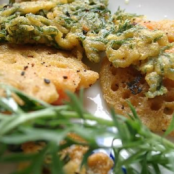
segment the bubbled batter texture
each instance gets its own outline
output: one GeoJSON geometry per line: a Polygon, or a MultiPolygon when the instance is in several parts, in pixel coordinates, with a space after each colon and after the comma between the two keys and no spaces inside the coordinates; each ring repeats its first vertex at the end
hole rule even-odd
{"type": "MultiPolygon", "coordinates": [[[[131,113],[130,109],[128,105],[128,100],[134,106],[138,115],[144,124],[148,127],[153,131],[158,132],[164,132],[167,128],[171,121],[174,111],[174,81],[168,80],[163,81],[164,85],[168,89],[168,93],[162,96],[159,96],[152,99],[146,98],[145,94],[148,90],[148,86],[144,79],[142,75],[132,67],[124,68],[114,68],[110,62],[106,59],[105,59],[102,66],[100,74],[100,80],[104,98],[109,105],[115,109],[116,113],[121,114],[128,117],[128,113],[131,113]]],[[[174,132],[171,133],[174,135],[174,132]]]]}

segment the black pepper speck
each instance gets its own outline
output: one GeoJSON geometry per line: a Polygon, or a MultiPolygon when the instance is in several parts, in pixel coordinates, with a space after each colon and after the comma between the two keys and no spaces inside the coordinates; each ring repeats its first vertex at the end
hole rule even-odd
{"type": "Polygon", "coordinates": [[[50,84],[51,81],[50,80],[45,78],[44,81],[46,84],[50,84]]]}
{"type": "Polygon", "coordinates": [[[24,66],[24,70],[27,70],[28,66],[24,66]]]}
{"type": "Polygon", "coordinates": [[[21,76],[24,76],[25,74],[25,72],[23,70],[21,73],[21,76]]]}
{"type": "Polygon", "coordinates": [[[68,77],[67,76],[63,76],[64,79],[68,79],[68,77]]]}

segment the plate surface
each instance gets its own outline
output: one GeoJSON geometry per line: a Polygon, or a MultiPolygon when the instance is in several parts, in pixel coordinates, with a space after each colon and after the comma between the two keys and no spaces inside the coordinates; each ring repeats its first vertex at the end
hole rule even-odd
{"type": "MultiPolygon", "coordinates": [[[[110,0],[109,5],[109,9],[113,12],[114,12],[120,7],[128,12],[140,14],[147,16],[147,18],[153,20],[170,19],[174,19],[174,14],[173,10],[174,2],[173,0],[145,0],[110,0]]],[[[109,119],[109,110],[106,104],[102,98],[102,96],[100,88],[99,83],[97,83],[94,85],[89,89],[85,91],[85,106],[89,112],[90,112],[99,117],[104,117],[109,119]]],[[[14,170],[13,166],[0,166],[0,174],[8,174],[12,171],[14,170]]],[[[7,0],[0,0],[0,4],[7,2],[7,0]]],[[[169,172],[165,171],[162,173],[169,174],[169,172]]]]}

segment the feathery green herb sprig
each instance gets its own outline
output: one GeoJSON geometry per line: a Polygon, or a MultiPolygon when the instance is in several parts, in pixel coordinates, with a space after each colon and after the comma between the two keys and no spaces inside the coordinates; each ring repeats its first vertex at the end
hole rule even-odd
{"type": "MultiPolygon", "coordinates": [[[[5,89],[8,97],[0,97],[0,109],[12,114],[10,116],[3,113],[0,114],[0,163],[9,163],[13,162],[17,163],[26,161],[32,164],[24,170],[19,172],[14,172],[14,174],[21,174],[42,173],[42,169],[45,164],[44,160],[47,155],[51,156],[52,162],[46,165],[50,169],[50,174],[57,174],[58,171],[63,174],[63,162],[57,152],[74,144],[78,144],[87,145],[89,148],[88,152],[84,157],[83,163],[86,163],[88,157],[92,151],[99,148],[108,149],[113,149],[115,160],[115,164],[113,169],[113,173],[118,174],[122,174],[123,172],[122,167],[125,167],[129,174],[137,173],[138,172],[144,174],[160,173],[160,166],[168,169],[174,173],[173,161],[174,155],[174,144],[167,140],[149,131],[141,122],[138,117],[134,108],[130,105],[132,112],[130,115],[130,119],[126,119],[126,118],[111,112],[112,119],[111,121],[96,117],[88,113],[83,108],[82,103],[82,94],[79,100],[74,94],[68,93],[68,94],[72,101],[62,106],[52,106],[28,96],[25,94],[11,87],[6,86],[5,89]],[[10,144],[19,145],[28,141],[45,142],[44,148],[37,153],[31,154],[17,153],[7,154],[8,147],[10,144]],[[68,133],[75,133],[84,139],[85,143],[80,143],[68,137],[68,133]],[[98,143],[97,138],[105,138],[109,137],[113,139],[113,142],[107,145],[98,143]],[[17,104],[10,94],[14,93],[25,102],[22,106],[17,104]],[[125,160],[122,155],[122,151],[128,152],[128,156],[125,160]],[[92,125],[85,120],[89,120],[95,122],[92,125]],[[72,121],[72,119],[78,119],[83,120],[76,122],[72,121]],[[121,144],[114,143],[116,140],[120,140],[121,144]],[[65,145],[60,143],[65,140],[65,145]],[[137,166],[141,166],[138,171],[137,166]]],[[[167,131],[169,134],[173,129],[174,119],[167,131]]]]}

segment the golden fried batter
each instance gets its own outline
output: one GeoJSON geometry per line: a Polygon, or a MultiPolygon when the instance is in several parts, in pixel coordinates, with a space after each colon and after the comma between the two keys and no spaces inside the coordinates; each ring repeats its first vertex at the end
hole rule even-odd
{"type": "MultiPolygon", "coordinates": [[[[131,67],[125,68],[114,68],[107,59],[103,63],[102,68],[100,73],[100,77],[103,94],[106,101],[109,105],[115,109],[116,113],[121,114],[125,116],[130,113],[130,109],[127,103],[129,100],[135,108],[139,116],[143,123],[153,131],[161,132],[166,130],[173,116],[174,108],[174,81],[167,79],[163,80],[163,85],[168,89],[167,93],[161,96],[158,96],[152,99],[146,98],[145,94],[148,90],[148,85],[145,80],[143,76],[136,70],[131,67]]],[[[172,134],[174,135],[174,131],[172,134]]]]}
{"type": "Polygon", "coordinates": [[[57,50],[51,48],[39,46],[24,46],[0,45],[0,82],[2,83],[9,84],[25,92],[30,95],[43,100],[49,103],[54,103],[58,104],[61,100],[65,98],[65,94],[64,91],[67,90],[74,92],[81,88],[81,87],[86,88],[90,87],[99,77],[97,73],[88,69],[88,67],[78,60],[71,54],[61,52],[57,50]]]}
{"type": "Polygon", "coordinates": [[[144,26],[151,30],[160,30],[166,32],[167,35],[170,42],[173,42],[174,40],[174,22],[173,20],[169,20],[165,19],[166,20],[155,21],[143,20],[137,21],[140,25],[144,26]]]}
{"type": "MultiPolygon", "coordinates": [[[[65,164],[63,168],[65,172],[65,174],[77,174],[75,173],[82,174],[108,174],[108,173],[111,169],[113,166],[113,162],[106,154],[101,152],[95,153],[89,156],[88,159],[87,166],[85,167],[84,165],[81,169],[81,166],[82,160],[85,154],[88,150],[88,147],[84,146],[77,145],[73,145],[73,146],[67,148],[60,152],[60,153],[62,157],[63,161],[65,161],[65,164]]],[[[44,147],[44,143],[40,142],[40,143],[29,142],[22,145],[22,150],[27,154],[37,153],[39,151],[44,147]]],[[[21,163],[19,167],[19,170],[21,170],[31,164],[27,163],[21,163]]],[[[46,159],[45,162],[45,163],[49,163],[52,161],[46,159]]]]}

